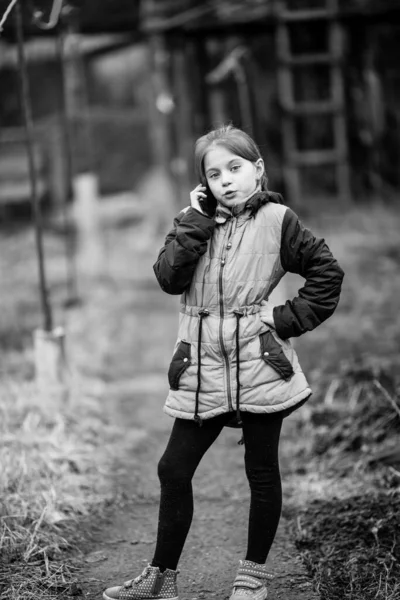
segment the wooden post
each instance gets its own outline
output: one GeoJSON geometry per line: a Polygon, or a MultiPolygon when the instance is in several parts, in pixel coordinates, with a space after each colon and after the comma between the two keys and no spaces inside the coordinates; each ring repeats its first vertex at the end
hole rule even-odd
{"type": "Polygon", "coordinates": [[[190,163],[193,153],[193,145],[192,120],[193,109],[191,104],[190,93],[187,83],[187,63],[183,45],[180,39],[172,51],[173,81],[174,96],[176,99],[177,107],[173,114],[174,118],[173,121],[175,132],[176,147],[173,168],[174,173],[179,182],[180,202],[180,206],[187,206],[191,189],[189,161],[190,163]]]}
{"type": "Polygon", "coordinates": [[[54,402],[67,400],[69,392],[69,371],[67,363],[66,348],[66,338],[64,329],[60,326],[50,331],[46,331],[39,329],[34,330],[35,381],[41,398],[44,403],[49,401],[54,409],[54,402]]]}
{"type": "Polygon", "coordinates": [[[99,196],[99,188],[98,179],[94,166],[94,154],[91,125],[89,121],[88,99],[83,70],[83,64],[78,36],[78,24],[74,8],[67,8],[63,15],[63,21],[65,25],[65,37],[63,47],[64,58],[63,63],[63,72],[65,111],[68,116],[68,126],[64,129],[68,136],[70,120],[82,126],[82,137],[84,164],[71,163],[70,167],[73,172],[72,185],[73,200],[72,207],[73,220],[77,231],[77,252],[76,259],[79,273],[89,277],[96,277],[105,271],[104,246],[100,223],[99,196]]]}
{"type": "Polygon", "coordinates": [[[149,41],[151,68],[151,88],[152,98],[149,104],[150,114],[150,131],[155,165],[163,167],[168,173],[170,170],[170,162],[172,154],[171,149],[171,141],[170,114],[174,109],[174,104],[170,90],[168,72],[167,74],[169,58],[165,43],[165,40],[162,34],[154,34],[150,36],[149,41]]]}
{"type": "Polygon", "coordinates": [[[79,30],[77,18],[73,8],[67,7],[63,13],[63,22],[65,25],[65,34],[63,48],[65,58],[63,66],[64,95],[66,110],[70,120],[76,125],[79,123],[79,131],[81,135],[84,157],[84,165],[73,164],[73,171],[95,172],[94,148],[92,131],[88,106],[88,100],[85,80],[83,59],[81,54],[80,41],[78,36],[79,30]]]}
{"type": "Polygon", "coordinates": [[[44,331],[51,331],[53,326],[53,320],[46,279],[44,260],[43,241],[43,228],[40,201],[38,194],[36,170],[34,158],[34,132],[32,114],[29,93],[29,83],[25,57],[23,32],[22,13],[20,2],[17,2],[15,11],[18,48],[20,89],[25,129],[31,187],[31,197],[35,231],[35,236],[38,262],[40,294],[44,323],[44,331]]]}
{"type": "Polygon", "coordinates": [[[253,115],[251,103],[250,90],[244,66],[239,61],[234,69],[234,75],[237,83],[239,104],[242,123],[242,127],[248,132],[251,137],[254,137],[253,115]]]}
{"type": "Polygon", "coordinates": [[[343,58],[343,34],[342,27],[338,21],[334,21],[330,27],[330,39],[329,41],[331,54],[335,59],[331,67],[331,74],[332,96],[334,104],[338,107],[333,116],[334,137],[338,155],[338,160],[335,166],[336,170],[337,193],[344,207],[347,205],[351,198],[350,172],[348,155],[346,123],[345,104],[345,95],[342,68],[343,68],[339,61],[343,58]]]}
{"type": "MultiPolygon", "coordinates": [[[[215,128],[225,125],[228,119],[225,95],[219,81],[211,82],[209,80],[209,72],[207,75],[206,81],[211,84],[208,88],[208,111],[210,116],[208,126],[215,128]]],[[[225,44],[220,40],[210,40],[206,41],[205,54],[212,57],[214,63],[220,61],[220,54],[225,48],[225,44]]]]}
{"type": "Polygon", "coordinates": [[[277,77],[278,91],[282,109],[282,134],[284,161],[283,168],[283,175],[286,188],[287,194],[293,206],[297,207],[300,201],[301,189],[299,170],[293,163],[293,156],[297,149],[295,123],[291,112],[294,102],[294,96],[290,69],[286,61],[290,53],[290,44],[288,30],[287,26],[281,21],[279,21],[276,29],[278,56],[279,63],[277,77]]]}
{"type": "Polygon", "coordinates": [[[70,306],[76,304],[78,298],[75,254],[70,225],[68,206],[73,197],[72,190],[73,165],[72,158],[72,139],[71,126],[68,113],[66,93],[67,82],[66,69],[66,60],[64,50],[65,38],[62,27],[62,23],[58,24],[56,35],[57,52],[61,71],[62,85],[62,90],[61,125],[63,144],[63,153],[66,177],[62,205],[65,234],[65,241],[67,272],[67,293],[66,306],[70,306]]]}
{"type": "Polygon", "coordinates": [[[89,277],[96,277],[105,272],[105,255],[103,238],[101,229],[99,204],[98,182],[97,177],[89,172],[77,174],[74,178],[73,184],[74,192],[74,196],[73,215],[77,230],[77,259],[80,272],[89,277]]]}

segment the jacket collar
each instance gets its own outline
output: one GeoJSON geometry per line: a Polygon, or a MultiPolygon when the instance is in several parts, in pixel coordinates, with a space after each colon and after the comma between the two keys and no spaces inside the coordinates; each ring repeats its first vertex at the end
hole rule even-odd
{"type": "Polygon", "coordinates": [[[283,198],[279,193],[267,191],[257,191],[249,198],[243,202],[234,206],[231,209],[220,204],[217,205],[215,216],[215,219],[218,224],[222,224],[233,217],[236,217],[244,211],[249,210],[249,216],[254,217],[262,205],[263,206],[269,202],[273,202],[279,204],[283,204],[283,198]]]}

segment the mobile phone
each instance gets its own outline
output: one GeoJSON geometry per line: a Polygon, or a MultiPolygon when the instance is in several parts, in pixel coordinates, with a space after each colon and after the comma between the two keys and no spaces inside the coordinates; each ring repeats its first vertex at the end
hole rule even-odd
{"type": "Polygon", "coordinates": [[[202,180],[201,183],[206,189],[205,191],[207,198],[201,198],[199,201],[201,208],[207,215],[212,216],[214,215],[216,210],[217,202],[210,189],[206,180],[202,180]]]}

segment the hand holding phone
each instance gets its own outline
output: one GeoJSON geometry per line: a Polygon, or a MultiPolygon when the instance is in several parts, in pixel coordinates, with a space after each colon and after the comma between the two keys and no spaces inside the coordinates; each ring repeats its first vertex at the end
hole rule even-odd
{"type": "Polygon", "coordinates": [[[207,192],[206,194],[207,188],[200,183],[190,194],[191,206],[195,209],[204,214],[204,211],[202,205],[202,199],[203,201],[207,200],[207,192]]]}

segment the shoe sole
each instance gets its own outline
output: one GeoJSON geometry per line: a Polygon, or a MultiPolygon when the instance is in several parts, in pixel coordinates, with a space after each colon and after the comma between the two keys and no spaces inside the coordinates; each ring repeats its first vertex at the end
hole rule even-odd
{"type": "MultiPolygon", "coordinates": [[[[151,600],[179,600],[179,597],[178,596],[171,598],[158,598],[148,599],[151,600]]],[[[104,592],[103,593],[103,599],[106,600],[116,600],[116,599],[109,596],[104,592]]],[[[145,600],[147,599],[142,599],[145,600]]]]}
{"type": "MultiPolygon", "coordinates": [[[[243,600],[247,597],[244,595],[239,596],[241,597],[237,596],[233,597],[235,599],[233,600],[238,600],[236,599],[240,598],[240,600],[243,600]]],[[[267,594],[266,594],[261,598],[261,597],[258,599],[257,600],[267,600],[267,594]]],[[[232,596],[231,598],[228,600],[232,600],[232,596]]],[[[110,600],[112,600],[111,598],[110,600]]],[[[248,595],[247,596],[248,598],[248,595]]]]}
{"type": "MultiPolygon", "coordinates": [[[[228,599],[231,600],[238,600],[236,599],[240,598],[240,600],[245,600],[243,599],[249,596],[247,595],[233,596],[233,595],[228,599]]],[[[267,591],[266,590],[265,595],[262,596],[262,598],[260,597],[256,600],[267,600],[268,595],[268,591],[267,591]]]]}

